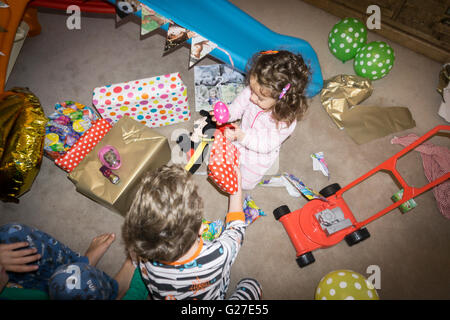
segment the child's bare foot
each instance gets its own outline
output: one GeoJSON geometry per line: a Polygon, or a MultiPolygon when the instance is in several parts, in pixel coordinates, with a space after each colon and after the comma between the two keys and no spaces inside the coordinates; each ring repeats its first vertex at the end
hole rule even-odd
{"type": "Polygon", "coordinates": [[[114,233],[111,233],[107,234],[103,234],[94,238],[91,243],[85,254],[85,256],[87,256],[89,260],[89,264],[92,266],[96,266],[99,261],[104,254],[105,254],[107,250],[115,239],[115,235],[114,233]]]}

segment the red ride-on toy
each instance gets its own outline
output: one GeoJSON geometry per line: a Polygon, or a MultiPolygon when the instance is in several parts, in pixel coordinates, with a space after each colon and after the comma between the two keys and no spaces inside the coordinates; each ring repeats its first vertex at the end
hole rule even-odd
{"type": "Polygon", "coordinates": [[[327,201],[316,199],[310,201],[300,209],[292,212],[286,205],[279,207],[273,211],[275,218],[281,222],[288,234],[297,254],[297,262],[300,267],[305,267],[315,261],[312,253],[315,249],[330,247],[345,239],[349,247],[371,237],[365,226],[369,223],[377,219],[411,199],[434,187],[450,178],[449,172],[420,188],[410,187],[395,168],[398,159],[440,131],[450,131],[450,125],[442,125],[436,127],[390,158],[343,188],[336,183],[326,187],[319,192],[322,196],[326,197],[327,201]],[[398,181],[404,190],[402,199],[385,208],[363,221],[357,221],[342,196],[342,194],[381,170],[391,172],[398,181]]]}

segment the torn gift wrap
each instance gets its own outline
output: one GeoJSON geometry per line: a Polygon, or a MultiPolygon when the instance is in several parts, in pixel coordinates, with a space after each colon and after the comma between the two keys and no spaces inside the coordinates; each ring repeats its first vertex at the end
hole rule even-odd
{"type": "Polygon", "coordinates": [[[328,179],[330,178],[328,166],[324,158],[324,153],[322,152],[317,152],[319,153],[315,153],[311,154],[311,158],[313,159],[313,170],[316,171],[321,171],[324,175],[328,177],[328,179]]]}
{"type": "Polygon", "coordinates": [[[251,224],[252,223],[260,217],[262,216],[266,216],[265,212],[259,207],[257,206],[255,202],[250,195],[247,194],[244,199],[243,206],[243,210],[245,214],[245,221],[247,225],[251,224]]]}
{"type": "Polygon", "coordinates": [[[94,89],[93,96],[93,103],[102,117],[113,124],[124,116],[128,116],[133,119],[151,128],[174,124],[190,120],[190,111],[188,103],[187,89],[182,80],[179,73],[172,73],[159,76],[99,87],[94,89]]]}
{"type": "Polygon", "coordinates": [[[416,124],[409,109],[405,107],[389,107],[367,106],[356,106],[343,115],[343,121],[346,133],[358,144],[363,144],[382,137],[398,132],[413,128],[416,124]]]}
{"type": "Polygon", "coordinates": [[[55,112],[48,116],[49,120],[46,125],[46,131],[44,147],[44,154],[50,159],[55,160],[65,155],[88,129],[91,128],[92,124],[101,117],[96,113],[94,108],[89,107],[73,101],[65,101],[60,103],[55,103],[55,112]]]}
{"type": "Polygon", "coordinates": [[[308,200],[318,199],[327,202],[328,200],[324,197],[314,190],[308,187],[297,177],[292,174],[286,173],[281,174],[283,175],[277,176],[273,176],[268,180],[264,180],[259,183],[260,186],[271,187],[285,187],[289,195],[293,197],[299,197],[302,195],[308,200]]]}
{"type": "Polygon", "coordinates": [[[358,104],[369,97],[373,93],[373,88],[370,80],[361,77],[350,75],[338,75],[326,81],[323,89],[321,93],[321,101],[323,106],[339,129],[345,129],[347,134],[358,144],[362,144],[385,136],[390,134],[412,128],[416,125],[411,113],[406,107],[394,107],[362,106],[358,104]]]}
{"type": "Polygon", "coordinates": [[[221,234],[224,226],[224,222],[223,221],[219,219],[214,221],[209,221],[203,218],[202,221],[202,236],[203,240],[212,241],[218,238],[221,234]]]}
{"type": "Polygon", "coordinates": [[[353,75],[347,75],[339,74],[325,81],[324,86],[320,94],[321,102],[326,111],[332,119],[339,129],[344,129],[343,118],[343,114],[350,110],[354,106],[359,104],[372,95],[373,89],[371,81],[365,78],[353,75]]]}
{"type": "Polygon", "coordinates": [[[166,137],[159,134],[154,130],[149,128],[141,123],[126,116],[120,119],[85,157],[69,175],[69,179],[75,184],[77,191],[97,202],[123,215],[127,213],[135,194],[137,187],[142,176],[147,171],[156,169],[168,163],[171,155],[171,151],[166,137]],[[99,151],[104,147],[109,145],[114,147],[120,155],[121,161],[121,166],[116,170],[112,170],[114,174],[120,177],[120,182],[116,184],[111,183],[100,171],[102,164],[98,156],[99,151]]]}

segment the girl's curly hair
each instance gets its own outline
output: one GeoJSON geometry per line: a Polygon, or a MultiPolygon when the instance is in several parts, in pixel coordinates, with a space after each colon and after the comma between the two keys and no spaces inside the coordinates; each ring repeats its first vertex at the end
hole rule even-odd
{"type": "Polygon", "coordinates": [[[311,75],[310,70],[300,54],[295,54],[289,51],[282,50],[265,53],[258,53],[253,56],[247,69],[247,85],[249,85],[250,78],[255,77],[259,85],[270,89],[270,96],[277,101],[271,109],[273,119],[277,122],[284,122],[289,125],[296,120],[300,120],[305,113],[308,107],[307,101],[304,92],[311,75]],[[290,88],[283,97],[279,99],[280,93],[287,84],[290,84],[290,88]]]}

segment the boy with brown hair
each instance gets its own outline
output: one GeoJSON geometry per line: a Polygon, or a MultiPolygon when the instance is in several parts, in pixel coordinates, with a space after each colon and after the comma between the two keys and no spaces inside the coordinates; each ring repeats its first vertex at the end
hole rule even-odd
{"type": "MultiPolygon", "coordinates": [[[[242,244],[246,228],[241,187],[240,170],[236,168],[239,184],[239,189],[236,194],[229,196],[229,207],[224,230],[218,238],[211,242],[207,241],[203,242],[202,234],[203,201],[198,192],[198,188],[192,180],[192,175],[179,165],[166,165],[144,176],[122,227],[122,234],[126,249],[141,272],[142,278],[153,299],[200,299],[207,300],[224,299],[229,285],[231,267],[235,260],[242,244]]],[[[261,299],[261,288],[257,280],[246,278],[239,282],[236,290],[228,299],[261,299]]]]}

